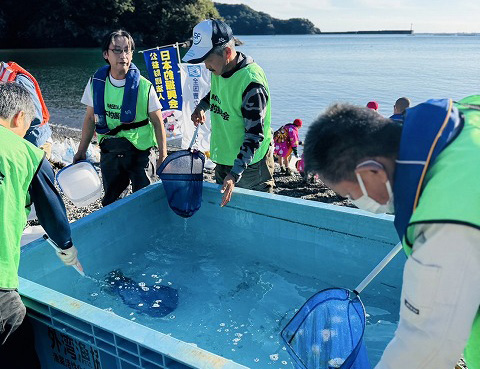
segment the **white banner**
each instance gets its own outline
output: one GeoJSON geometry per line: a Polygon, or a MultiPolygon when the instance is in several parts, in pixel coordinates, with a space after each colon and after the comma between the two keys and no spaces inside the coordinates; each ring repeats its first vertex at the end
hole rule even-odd
{"type": "MultiPolygon", "coordinates": [[[[195,108],[203,97],[210,91],[210,80],[211,72],[206,68],[204,64],[194,64],[182,63],[180,66],[182,85],[183,104],[182,109],[182,116],[183,120],[182,125],[182,148],[188,148],[194,133],[195,127],[191,119],[191,115],[195,108]]],[[[197,138],[195,148],[204,152],[210,150],[210,114],[208,110],[206,122],[200,127],[197,138]]]]}

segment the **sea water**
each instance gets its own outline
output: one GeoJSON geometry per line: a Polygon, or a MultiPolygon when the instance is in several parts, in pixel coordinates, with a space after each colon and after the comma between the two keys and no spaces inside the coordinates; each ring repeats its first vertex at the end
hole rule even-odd
{"type": "MultiPolygon", "coordinates": [[[[274,129],[296,118],[302,118],[304,125],[299,134],[303,140],[310,123],[333,102],[348,102],[362,106],[372,99],[379,102],[381,115],[390,116],[393,112],[393,105],[398,97],[405,96],[411,98],[413,106],[430,98],[442,98],[449,97],[457,99],[479,92],[480,80],[480,36],[415,34],[411,35],[332,35],[238,36],[245,44],[237,49],[251,56],[264,68],[268,79],[272,106],[272,125],[274,129]]],[[[14,60],[31,72],[38,80],[51,115],[51,122],[81,129],[85,108],[80,102],[87,81],[102,64],[101,51],[97,49],[51,49],[1,50],[2,60],[14,60]]],[[[145,76],[145,65],[141,54],[135,53],[134,61],[145,76]]],[[[158,45],[145,45],[149,48],[158,45]]]]}
{"type": "MultiPolygon", "coordinates": [[[[335,276],[326,275],[315,278],[303,275],[301,270],[289,270],[277,266],[274,260],[258,258],[241,250],[248,247],[232,239],[218,238],[201,230],[187,233],[183,222],[150,245],[132,247],[125,258],[119,262],[109,263],[107,258],[96,271],[85,271],[92,278],[88,279],[75,275],[76,280],[69,285],[69,295],[120,316],[227,358],[251,368],[293,368],[292,363],[280,335],[282,329],[307,299],[319,290],[335,286],[339,287],[335,276]],[[113,270],[118,270],[144,288],[154,288],[161,285],[177,289],[179,302],[175,310],[163,318],[154,318],[126,305],[118,295],[113,295],[105,289],[105,276],[113,270]]],[[[375,298],[365,295],[364,301],[367,312],[366,342],[370,360],[374,364],[378,361],[384,348],[393,335],[397,320],[397,313],[390,311],[375,298]]],[[[62,282],[52,274],[44,282],[51,287],[62,282]]]]}

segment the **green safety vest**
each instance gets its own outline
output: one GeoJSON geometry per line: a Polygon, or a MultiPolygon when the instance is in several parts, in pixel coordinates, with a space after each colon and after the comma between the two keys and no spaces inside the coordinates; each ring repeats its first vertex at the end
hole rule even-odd
{"type": "MultiPolygon", "coordinates": [[[[252,63],[234,73],[231,77],[225,78],[212,74],[211,79],[210,104],[211,133],[210,146],[210,154],[211,160],[218,164],[233,166],[235,160],[245,139],[245,129],[244,120],[241,112],[242,100],[242,95],[248,85],[253,82],[259,83],[264,86],[269,94],[269,90],[267,80],[263,70],[257,63],[252,63]]],[[[270,127],[271,123],[271,107],[270,98],[267,99],[267,108],[263,130],[264,138],[254,155],[252,164],[256,163],[264,157],[268,150],[272,139],[272,135],[270,127]]]]}
{"type": "MultiPolygon", "coordinates": [[[[117,87],[111,84],[109,76],[105,83],[105,92],[104,99],[107,124],[111,130],[121,124],[120,119],[121,108],[123,100],[124,87],[117,87]]],[[[147,125],[129,130],[123,130],[117,133],[114,137],[123,137],[127,139],[139,150],[146,150],[156,145],[155,137],[152,125],[150,121],[147,125]]],[[[135,122],[139,122],[148,119],[148,109],[149,91],[152,84],[145,78],[141,76],[139,85],[137,102],[136,107],[136,113],[135,122]]],[[[98,134],[98,141],[100,142],[104,139],[113,136],[98,134]]],[[[92,83],[92,97],[94,92],[92,83]]]]}
{"type": "Polygon", "coordinates": [[[0,289],[13,289],[18,288],[18,270],[20,255],[20,241],[30,208],[25,207],[31,203],[28,191],[31,182],[39,167],[44,156],[44,152],[6,128],[0,125],[0,217],[1,221],[0,230],[0,289]]]}
{"type": "MultiPolygon", "coordinates": [[[[432,167],[427,171],[420,199],[417,207],[411,216],[403,242],[407,254],[411,254],[411,249],[408,244],[413,245],[415,225],[423,223],[453,223],[462,224],[476,228],[480,230],[480,111],[466,108],[460,104],[455,105],[465,115],[465,125],[456,139],[440,153],[432,167]],[[447,197],[445,195],[445,189],[451,189],[447,197]]],[[[480,309],[474,321],[469,340],[465,349],[465,359],[469,369],[480,369],[480,309]]],[[[465,104],[480,104],[480,96],[473,96],[459,101],[465,104]]]]}

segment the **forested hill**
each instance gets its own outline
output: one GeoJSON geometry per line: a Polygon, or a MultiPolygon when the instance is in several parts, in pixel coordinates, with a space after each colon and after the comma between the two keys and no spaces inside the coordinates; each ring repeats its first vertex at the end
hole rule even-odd
{"type": "Polygon", "coordinates": [[[248,6],[241,4],[230,4],[214,3],[214,4],[220,15],[231,27],[235,35],[261,35],[265,34],[269,35],[278,34],[313,34],[320,33],[320,29],[314,26],[312,22],[307,19],[299,18],[293,18],[286,20],[276,19],[263,12],[256,11],[248,6]]]}
{"type": "Polygon", "coordinates": [[[50,0],[46,1],[30,0],[2,0],[0,11],[0,49],[15,48],[70,47],[98,47],[104,35],[113,30],[123,28],[131,33],[138,47],[152,47],[184,41],[191,37],[193,27],[201,20],[211,18],[219,18],[219,13],[232,27],[235,34],[307,34],[320,32],[308,19],[297,19],[281,20],[273,18],[266,13],[258,12],[244,5],[215,4],[210,0],[50,0]]]}
{"type": "Polygon", "coordinates": [[[33,0],[1,0],[0,17],[0,61],[1,59],[1,49],[8,48],[71,47],[98,47],[104,35],[113,30],[121,28],[125,29],[131,33],[138,47],[150,47],[183,41],[191,37],[193,27],[201,20],[219,16],[211,0],[49,0],[45,1],[33,0]]]}

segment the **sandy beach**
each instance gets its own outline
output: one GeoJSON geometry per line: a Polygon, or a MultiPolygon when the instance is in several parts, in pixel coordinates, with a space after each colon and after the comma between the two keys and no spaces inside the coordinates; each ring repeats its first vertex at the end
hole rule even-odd
{"type": "MultiPolygon", "coordinates": [[[[274,193],[280,195],[322,202],[336,205],[340,205],[354,207],[348,200],[338,196],[320,181],[311,178],[307,181],[302,178],[299,173],[294,173],[289,176],[281,173],[278,164],[276,164],[274,174],[275,186],[274,193]]],[[[81,218],[102,207],[99,200],[87,207],[81,208],[75,207],[67,198],[63,197],[67,210],[68,219],[72,222],[81,218]]],[[[62,142],[67,138],[72,138],[77,145],[81,137],[81,131],[61,126],[52,126],[53,135],[52,136],[54,142],[62,142]]],[[[204,181],[215,183],[214,176],[214,170],[204,169],[204,181]]],[[[61,169],[65,164],[50,161],[55,170],[61,169]]],[[[169,153],[181,149],[176,145],[168,145],[168,149],[169,153]]],[[[221,197],[219,192],[219,204],[221,197]]]]}

